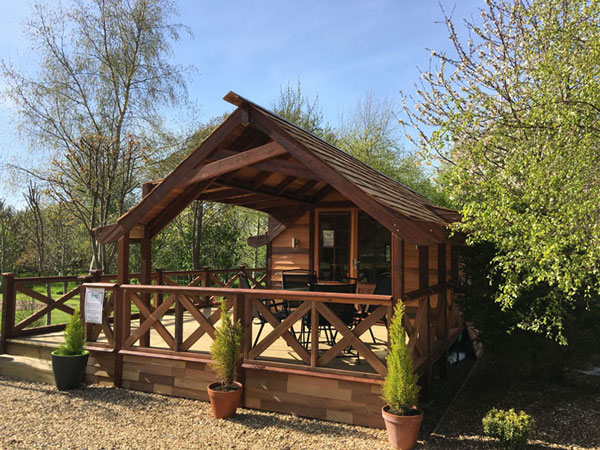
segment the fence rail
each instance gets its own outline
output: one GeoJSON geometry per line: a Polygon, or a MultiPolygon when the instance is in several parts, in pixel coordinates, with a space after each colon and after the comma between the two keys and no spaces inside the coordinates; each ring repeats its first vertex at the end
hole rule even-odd
{"type": "MultiPolygon", "coordinates": [[[[109,283],[117,280],[116,274],[104,274],[100,271],[92,271],[89,275],[81,276],[18,277],[13,273],[2,273],[2,310],[0,334],[0,353],[5,353],[7,339],[29,335],[39,335],[63,330],[77,306],[83,309],[83,293],[82,284],[87,283],[109,283]],[[62,283],[62,290],[58,288],[58,294],[53,294],[53,288],[62,283]]],[[[265,268],[249,268],[242,266],[234,269],[213,269],[206,266],[199,270],[169,271],[158,269],[151,273],[151,282],[158,285],[166,284],[176,286],[183,284],[190,286],[233,286],[238,278],[237,274],[241,271],[257,286],[266,286],[267,272],[265,268]]],[[[114,332],[110,325],[114,320],[114,295],[110,295],[105,305],[106,324],[97,327],[87,326],[88,338],[94,342],[103,330],[108,341],[112,342],[114,332]]],[[[129,282],[139,281],[139,274],[133,273],[129,277],[129,282]]],[[[163,299],[157,294],[156,302],[160,303],[163,299]]],[[[141,313],[135,312],[132,317],[135,318],[141,313]]],[[[205,303],[210,303],[211,299],[206,297],[205,303]]]]}
{"type": "MultiPolygon", "coordinates": [[[[151,273],[151,285],[131,284],[139,279],[137,274],[130,274],[129,284],[116,285],[116,275],[105,275],[95,272],[83,277],[37,277],[17,278],[11,273],[3,274],[2,326],[0,340],[0,353],[6,352],[6,339],[27,335],[44,334],[64,329],[66,323],[39,323],[40,319],[55,312],[70,316],[78,305],[84,314],[85,288],[101,287],[107,290],[104,306],[102,324],[86,324],[86,338],[89,346],[98,346],[117,353],[124,351],[158,351],[151,347],[151,330],[161,351],[182,353],[199,351],[192,348],[203,338],[215,339],[215,326],[220,319],[221,308],[214,308],[224,302],[228,310],[232,310],[235,319],[242,322],[244,330],[243,364],[279,367],[284,363],[265,356],[275,347],[278,340],[283,339],[289,353],[295,355],[294,367],[320,371],[332,371],[330,363],[348,349],[352,349],[366,362],[374,377],[382,378],[387,370],[384,361],[365,342],[363,335],[378,323],[388,323],[393,310],[393,300],[391,296],[274,290],[269,288],[267,270],[262,268],[213,269],[207,267],[194,271],[166,271],[158,269],[151,273]],[[336,305],[362,305],[363,316],[351,325],[337,313],[336,305]],[[264,299],[284,300],[293,306],[283,318],[264,299]],[[319,338],[324,322],[339,338],[323,344],[319,338]],[[36,308],[25,315],[18,308],[17,297],[36,302],[36,308]],[[70,288],[54,298],[47,287],[52,283],[66,283],[70,288]],[[240,271],[246,273],[251,289],[236,288],[240,271]],[[267,324],[271,327],[263,335],[255,331],[267,324]]],[[[403,323],[418,373],[442,355],[463,327],[449,282],[406,293],[401,297],[407,306],[403,323]]]]}

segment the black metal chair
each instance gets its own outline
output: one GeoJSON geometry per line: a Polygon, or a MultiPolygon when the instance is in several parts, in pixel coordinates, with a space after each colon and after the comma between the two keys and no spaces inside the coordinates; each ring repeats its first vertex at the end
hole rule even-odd
{"type": "MultiPolygon", "coordinates": [[[[350,293],[355,294],[357,290],[357,280],[353,279],[348,279],[349,283],[340,284],[336,283],[312,283],[309,285],[310,291],[323,292],[350,293]]],[[[344,324],[350,328],[354,327],[354,319],[356,312],[354,304],[338,303],[327,303],[327,306],[341,319],[344,324]]],[[[327,338],[327,344],[333,346],[338,333],[324,317],[319,316],[319,331],[323,330],[327,338]]],[[[310,313],[305,318],[306,326],[309,331],[307,341],[310,339],[310,329],[311,317],[310,313]]]]}
{"type": "MultiPolygon", "coordinates": [[[[277,303],[274,299],[259,299],[265,306],[271,310],[275,318],[280,322],[284,320],[289,316],[290,312],[287,308],[287,304],[284,302],[277,303]]],[[[265,325],[268,322],[253,306],[252,311],[252,315],[253,319],[258,319],[260,326],[258,333],[253,344],[255,347],[259,341],[260,336],[265,325]]],[[[239,272],[238,275],[239,283],[239,287],[243,289],[251,289],[247,276],[244,272],[239,272]]],[[[295,335],[293,328],[291,329],[292,335],[295,335]]]]}
{"type": "Polygon", "coordinates": [[[282,271],[282,288],[285,290],[291,290],[308,291],[311,283],[317,283],[317,276],[315,270],[295,269],[288,270],[282,271]]]}
{"type": "MultiPolygon", "coordinates": [[[[373,293],[375,295],[392,295],[392,290],[390,273],[383,273],[378,276],[375,287],[373,293]]],[[[360,312],[357,317],[357,322],[365,318],[378,307],[374,305],[368,305],[370,306],[363,305],[360,312]]],[[[372,328],[368,328],[370,333],[374,344],[376,344],[376,339],[373,332],[372,328]]],[[[387,320],[385,316],[382,319],[387,329],[387,320]]]]}

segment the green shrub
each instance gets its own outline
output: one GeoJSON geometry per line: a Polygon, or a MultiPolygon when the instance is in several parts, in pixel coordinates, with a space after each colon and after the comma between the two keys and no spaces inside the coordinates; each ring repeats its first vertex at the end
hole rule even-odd
{"type": "Polygon", "coordinates": [[[232,385],[237,373],[237,366],[241,353],[241,346],[243,338],[243,329],[240,321],[234,323],[231,316],[226,306],[226,302],[222,300],[221,307],[221,322],[220,326],[216,331],[216,336],[214,341],[211,346],[211,354],[214,362],[212,365],[217,374],[217,378],[223,389],[231,389],[232,385]]]}
{"type": "Polygon", "coordinates": [[[484,433],[488,436],[500,440],[500,444],[502,448],[517,449],[524,448],[530,435],[535,429],[535,420],[523,411],[516,413],[514,409],[506,410],[499,410],[493,407],[482,420],[484,433]]]}
{"type": "Polygon", "coordinates": [[[397,415],[406,415],[412,407],[416,406],[420,389],[417,384],[418,376],[413,372],[412,357],[406,343],[406,335],[402,324],[405,308],[404,304],[400,301],[395,305],[394,315],[389,327],[389,331],[390,349],[387,356],[387,365],[388,371],[383,386],[383,399],[390,407],[390,412],[397,415]]]}
{"type": "Polygon", "coordinates": [[[63,356],[71,356],[84,354],[85,348],[83,324],[81,320],[80,314],[78,309],[76,309],[65,329],[64,334],[65,342],[57,349],[56,354],[63,356]]]}
{"type": "Polygon", "coordinates": [[[498,363],[506,375],[521,379],[524,377],[537,379],[561,376],[565,367],[589,356],[589,348],[595,346],[600,339],[600,294],[592,301],[587,301],[582,294],[566,315],[560,312],[565,319],[564,328],[561,332],[567,339],[569,345],[561,345],[547,336],[530,330],[523,330],[518,325],[530,311],[539,311],[539,317],[543,316],[548,305],[542,300],[548,293],[550,288],[541,284],[521,292],[519,301],[510,307],[503,306],[498,300],[500,289],[506,275],[494,270],[493,259],[501,255],[493,245],[484,243],[469,247],[462,247],[460,251],[461,267],[464,274],[455,292],[464,320],[478,330],[477,340],[483,345],[486,358],[498,363]]]}

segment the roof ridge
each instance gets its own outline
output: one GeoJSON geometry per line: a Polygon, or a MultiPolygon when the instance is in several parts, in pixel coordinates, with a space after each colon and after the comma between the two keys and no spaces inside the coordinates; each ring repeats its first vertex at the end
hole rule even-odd
{"type": "MultiPolygon", "coordinates": [[[[389,181],[405,189],[417,197],[424,207],[431,208],[431,207],[438,208],[435,204],[425,196],[408,186],[374,168],[342,149],[334,145],[322,138],[292,122],[280,116],[272,111],[233,91],[229,91],[224,97],[224,100],[238,107],[245,103],[247,103],[260,110],[280,120],[324,144],[335,151],[340,152],[350,158],[355,162],[367,169],[375,172],[385,178],[389,181]]],[[[446,220],[434,211],[430,211],[444,220],[446,220]]],[[[320,160],[319,154],[315,154],[320,160]]]]}

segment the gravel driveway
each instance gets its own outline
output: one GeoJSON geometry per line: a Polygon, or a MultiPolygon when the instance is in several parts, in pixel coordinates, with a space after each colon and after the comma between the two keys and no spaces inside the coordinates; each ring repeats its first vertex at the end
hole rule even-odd
{"type": "Polygon", "coordinates": [[[235,419],[215,421],[210,414],[210,404],[203,402],[106,387],[93,386],[65,393],[57,391],[53,386],[20,381],[0,376],[0,449],[62,448],[76,449],[238,449],[388,449],[385,431],[301,418],[288,415],[241,409],[235,419]]]}

